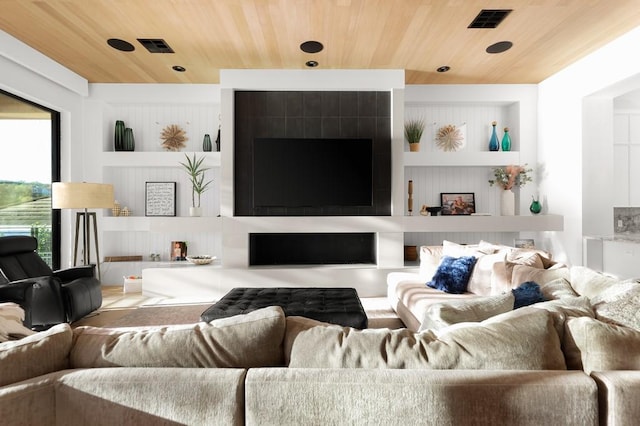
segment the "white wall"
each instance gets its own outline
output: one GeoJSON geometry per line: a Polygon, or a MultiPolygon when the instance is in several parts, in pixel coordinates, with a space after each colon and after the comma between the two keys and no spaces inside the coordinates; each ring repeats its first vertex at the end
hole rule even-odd
{"type": "Polygon", "coordinates": [[[640,28],[636,28],[602,48],[544,81],[539,84],[539,99],[538,158],[544,168],[544,177],[541,181],[541,190],[550,213],[565,215],[565,230],[561,233],[551,233],[547,236],[556,259],[575,264],[582,264],[582,236],[590,231],[601,232],[604,226],[601,221],[612,223],[609,217],[600,217],[607,212],[602,208],[602,203],[609,203],[613,162],[612,148],[603,148],[601,144],[612,146],[612,129],[613,111],[611,98],[629,90],[628,85],[635,79],[640,70],[635,52],[640,42],[640,28]]]}
{"type": "MultiPolygon", "coordinates": [[[[84,134],[83,97],[88,91],[87,81],[7,34],[0,30],[0,89],[60,112],[61,116],[61,159],[62,165],[61,176],[63,181],[81,181],[84,175],[83,164],[84,134]]],[[[72,235],[71,216],[69,211],[62,211],[62,251],[61,266],[70,266],[72,257],[71,248],[72,235]]]]}

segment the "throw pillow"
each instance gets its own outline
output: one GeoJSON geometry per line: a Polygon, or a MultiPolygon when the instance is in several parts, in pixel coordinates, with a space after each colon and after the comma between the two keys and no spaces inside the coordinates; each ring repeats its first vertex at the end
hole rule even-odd
{"type": "Polygon", "coordinates": [[[522,283],[518,288],[511,290],[514,297],[514,304],[513,308],[516,309],[536,303],[545,301],[544,297],[540,289],[540,287],[537,283],[530,281],[522,283]]]}
{"type": "Polygon", "coordinates": [[[591,299],[599,296],[605,293],[621,282],[618,279],[608,276],[586,267],[582,266],[572,266],[570,269],[570,275],[569,279],[572,286],[578,294],[589,297],[591,299]]]}
{"type": "Polygon", "coordinates": [[[524,308],[499,315],[480,323],[461,323],[443,329],[437,332],[430,330],[420,333],[413,333],[407,329],[392,330],[388,329],[370,329],[360,330],[335,326],[313,327],[299,333],[292,343],[290,368],[387,368],[410,369],[477,369],[500,370],[559,370],[566,369],[558,335],[555,331],[552,317],[547,311],[530,308],[524,308]]]}
{"type": "Polygon", "coordinates": [[[121,366],[130,367],[241,368],[276,366],[283,366],[282,347],[285,329],[285,317],[282,309],[279,305],[255,310],[246,314],[193,324],[157,327],[139,327],[112,329],[85,326],[74,329],[74,345],[70,355],[71,368],[88,368],[121,366]]]}
{"type": "Polygon", "coordinates": [[[512,282],[513,268],[517,265],[524,265],[539,269],[544,269],[544,265],[541,257],[538,253],[529,251],[527,252],[518,251],[516,252],[511,252],[507,254],[504,261],[495,264],[492,269],[491,280],[491,294],[499,294],[513,289],[512,282]]]}
{"type": "Polygon", "coordinates": [[[538,283],[541,287],[554,280],[561,278],[569,279],[570,275],[569,268],[565,267],[552,268],[548,269],[542,269],[529,266],[516,264],[514,266],[511,281],[511,288],[517,288],[522,282],[532,281],[538,283]]]}
{"type": "Polygon", "coordinates": [[[640,285],[636,284],[626,292],[619,295],[619,297],[610,302],[601,303],[595,306],[596,317],[603,321],[629,327],[634,329],[640,331],[640,285]]]}
{"type": "Polygon", "coordinates": [[[465,256],[457,258],[448,256],[444,256],[432,280],[427,283],[428,286],[448,293],[459,294],[466,292],[469,279],[477,258],[473,256],[465,256]]]}
{"type": "Polygon", "coordinates": [[[621,370],[640,370],[640,331],[635,330],[627,327],[608,324],[592,318],[582,317],[569,319],[567,323],[567,329],[581,354],[582,368],[588,374],[594,371],[621,370]]]}
{"type": "Polygon", "coordinates": [[[10,340],[16,340],[36,333],[35,332],[25,327],[22,322],[25,318],[24,310],[17,304],[12,302],[7,302],[3,303],[0,303],[0,342],[4,342],[10,340]]]}
{"type": "Polygon", "coordinates": [[[72,344],[72,330],[67,323],[54,326],[47,330],[26,337],[22,339],[0,343],[0,386],[6,385],[68,368],[69,364],[69,355],[72,344]]]}
{"type": "Polygon", "coordinates": [[[491,284],[491,280],[493,265],[497,263],[505,261],[505,253],[499,252],[497,253],[478,256],[467,286],[467,291],[482,296],[488,296],[492,294],[491,284]]]}
{"type": "Polygon", "coordinates": [[[514,297],[512,293],[505,293],[501,295],[481,297],[474,297],[467,300],[457,300],[432,304],[428,307],[420,327],[419,331],[430,329],[438,330],[454,324],[465,322],[480,322],[492,317],[512,310],[514,303],[514,297]]]}
{"type": "Polygon", "coordinates": [[[423,282],[430,281],[437,270],[442,257],[443,250],[443,246],[420,246],[420,265],[419,272],[420,278],[423,282]]]}
{"type": "Polygon", "coordinates": [[[496,253],[497,249],[494,247],[482,247],[478,245],[474,245],[460,244],[452,242],[447,240],[443,240],[442,249],[442,256],[458,257],[471,256],[479,257],[484,255],[496,253]]]}
{"type": "Polygon", "coordinates": [[[540,287],[542,293],[546,300],[551,300],[563,298],[568,297],[577,297],[578,295],[573,289],[569,281],[565,278],[559,278],[543,284],[540,287]]]}

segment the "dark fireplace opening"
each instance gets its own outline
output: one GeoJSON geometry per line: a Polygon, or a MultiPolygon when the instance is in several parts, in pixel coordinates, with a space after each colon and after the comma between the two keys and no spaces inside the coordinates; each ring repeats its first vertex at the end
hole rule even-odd
{"type": "Polygon", "coordinates": [[[376,264],[376,242],[375,233],[252,233],[249,237],[249,266],[284,265],[321,265],[344,264],[376,264]]]}

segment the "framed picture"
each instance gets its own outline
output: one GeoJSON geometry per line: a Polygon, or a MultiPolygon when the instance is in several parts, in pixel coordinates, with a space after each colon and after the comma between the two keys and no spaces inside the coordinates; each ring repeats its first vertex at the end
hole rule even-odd
{"type": "Polygon", "coordinates": [[[534,239],[515,239],[514,246],[517,248],[533,249],[535,246],[534,239]]]}
{"type": "Polygon", "coordinates": [[[187,254],[187,246],[186,242],[182,241],[171,241],[171,261],[182,261],[186,260],[187,254]]]}
{"type": "Polygon", "coordinates": [[[475,213],[475,200],[474,193],[441,193],[441,207],[442,205],[441,215],[470,215],[475,213]]]}
{"type": "Polygon", "coordinates": [[[176,216],[176,182],[146,182],[145,195],[145,216],[176,216]]]}

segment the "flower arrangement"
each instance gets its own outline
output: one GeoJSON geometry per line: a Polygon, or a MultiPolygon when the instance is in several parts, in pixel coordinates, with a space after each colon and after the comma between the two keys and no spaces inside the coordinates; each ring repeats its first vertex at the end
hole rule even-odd
{"type": "Polygon", "coordinates": [[[532,182],[532,178],[529,174],[534,170],[531,168],[527,168],[527,163],[523,166],[517,165],[510,165],[503,168],[496,168],[493,170],[495,179],[489,179],[490,186],[498,185],[505,190],[510,190],[515,186],[519,187],[523,186],[528,182],[532,182]]]}

